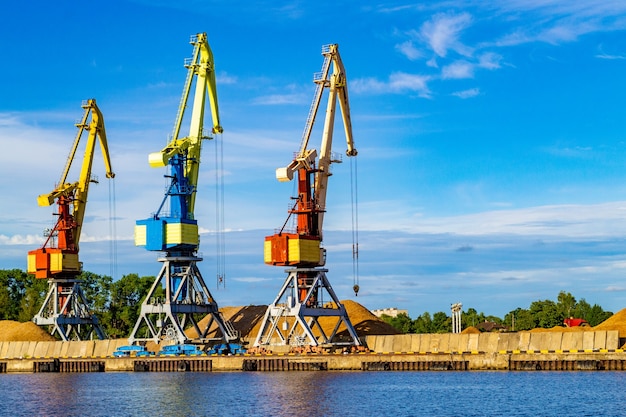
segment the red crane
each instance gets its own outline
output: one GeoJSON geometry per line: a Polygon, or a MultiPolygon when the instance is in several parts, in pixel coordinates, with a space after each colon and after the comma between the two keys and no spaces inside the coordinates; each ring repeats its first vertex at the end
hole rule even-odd
{"type": "Polygon", "coordinates": [[[297,175],[297,196],[293,197],[295,201],[282,228],[274,234],[265,238],[264,251],[264,262],[269,265],[293,267],[287,270],[289,275],[278,296],[268,309],[255,343],[256,347],[269,344],[277,338],[283,343],[297,343],[314,345],[332,343],[341,322],[347,326],[351,341],[347,344],[360,345],[359,341],[342,304],[338,300],[325,274],[326,251],[322,246],[324,215],[326,211],[326,197],[331,164],[341,162],[341,156],[331,152],[337,100],[340,105],[347,145],[346,155],[353,157],[357,155],[353,140],[345,69],[336,44],[322,46],[323,63],[322,70],[314,75],[317,90],[306,122],[300,149],[289,166],[276,169],[276,176],[279,181],[290,181],[297,175]],[[316,149],[307,148],[324,89],[329,89],[328,102],[319,155],[316,149]],[[326,335],[317,321],[320,316],[334,316],[339,318],[337,325],[331,335],[326,335]],[[278,320],[282,317],[295,317],[283,332],[278,329],[278,320]],[[294,230],[285,229],[292,216],[296,216],[294,230]],[[326,304],[323,297],[327,294],[330,298],[326,304]],[[317,334],[312,329],[316,328],[317,334]]]}

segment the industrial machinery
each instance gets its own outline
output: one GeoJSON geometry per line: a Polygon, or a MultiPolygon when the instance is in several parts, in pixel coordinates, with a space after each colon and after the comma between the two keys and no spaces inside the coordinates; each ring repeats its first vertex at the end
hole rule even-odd
{"type": "Polygon", "coordinates": [[[79,260],[79,243],[85,212],[89,187],[90,183],[99,181],[91,176],[93,159],[96,142],[99,141],[104,160],[107,178],[111,179],[115,176],[111,169],[109,154],[103,116],[96,104],[95,98],[83,102],[84,116],[77,124],[78,131],[64,170],[57,186],[51,193],[40,195],[37,202],[41,206],[49,206],[56,202],[58,208],[56,225],[46,232],[47,238],[43,246],[28,253],[27,271],[39,279],[48,279],[49,289],[41,309],[33,319],[36,324],[52,328],[52,336],[56,333],[65,341],[72,339],[82,340],[96,336],[102,340],[105,335],[95,315],[90,314],[87,301],[80,285],[81,281],[82,264],[79,260]],[[82,136],[84,131],[89,131],[78,182],[66,182],[82,136]]]}
{"type": "Polygon", "coordinates": [[[279,181],[290,181],[297,175],[297,192],[287,220],[279,231],[265,238],[264,249],[264,260],[266,264],[287,267],[288,276],[274,302],[268,307],[254,346],[260,348],[267,345],[317,346],[345,344],[359,346],[360,342],[343,305],[339,301],[326,276],[327,269],[322,268],[325,264],[326,253],[322,245],[322,231],[326,202],[328,179],[331,174],[331,163],[341,162],[341,157],[331,153],[335,115],[336,101],[339,101],[347,143],[347,155],[352,158],[358,154],[353,144],[346,75],[344,67],[336,44],[322,46],[323,63],[321,72],[314,75],[316,90],[306,123],[300,148],[293,161],[286,167],[276,169],[276,176],[279,181]],[[325,87],[329,90],[328,101],[319,158],[315,149],[308,149],[308,143],[325,87]],[[319,321],[320,316],[336,322],[331,333],[326,334],[319,321]],[[342,322],[347,329],[349,337],[341,341],[336,335],[342,322]],[[295,230],[286,230],[286,225],[293,214],[295,230]],[[334,70],[330,75],[331,62],[334,70]]]}
{"type": "Polygon", "coordinates": [[[586,320],[579,318],[570,317],[565,319],[564,320],[563,324],[567,327],[576,327],[580,326],[581,327],[585,327],[589,326],[589,324],[586,320]]]}
{"type": "Polygon", "coordinates": [[[198,223],[194,216],[202,140],[214,139],[204,131],[204,113],[206,98],[208,93],[213,123],[211,134],[221,134],[223,130],[220,126],[213,55],[208,43],[206,32],[191,36],[191,43],[194,47],[192,58],[184,61],[188,72],[171,140],[161,151],[149,154],[149,164],[153,167],[164,167],[169,165],[169,184],[159,208],[150,218],[136,221],[135,230],[135,245],[163,254],[157,261],[164,263],[141,307],[140,315],[129,339],[130,343],[150,340],[158,343],[164,339],[182,344],[192,341],[209,342],[208,332],[214,322],[219,329],[213,339],[228,342],[239,337],[229,322],[224,319],[197,266],[197,262],[203,259],[196,254],[199,244],[198,223]],[[195,86],[189,134],[183,137],[179,135],[194,80],[195,86]],[[203,329],[198,326],[198,317],[210,314],[210,319],[203,329]],[[187,336],[183,330],[192,325],[197,337],[187,336]],[[161,298],[156,295],[159,287],[165,288],[165,297],[161,298]],[[169,202],[169,212],[165,211],[165,202],[169,202]]]}

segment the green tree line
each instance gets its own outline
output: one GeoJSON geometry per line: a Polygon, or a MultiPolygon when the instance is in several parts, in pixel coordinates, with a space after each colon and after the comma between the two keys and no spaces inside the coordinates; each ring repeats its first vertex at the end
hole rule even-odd
{"type": "MultiPolygon", "coordinates": [[[[529,330],[536,328],[550,328],[563,325],[564,319],[571,317],[586,319],[590,326],[596,326],[612,316],[613,312],[605,311],[597,304],[591,305],[584,299],[577,300],[570,292],[561,291],[558,295],[556,301],[548,300],[540,300],[532,302],[528,309],[518,308],[507,313],[504,318],[479,312],[473,308],[469,308],[461,313],[461,323],[463,329],[486,322],[490,322],[504,326],[512,331],[529,330]]],[[[452,318],[444,312],[437,312],[432,315],[427,311],[414,319],[403,313],[393,317],[384,314],[381,318],[402,333],[449,333],[452,328],[452,318]]]]}
{"type": "MultiPolygon", "coordinates": [[[[110,276],[84,272],[79,276],[83,281],[81,286],[89,304],[90,309],[98,318],[108,336],[113,338],[129,336],[139,316],[141,305],[155,279],[154,276],[140,277],[136,274],[128,274],[114,282],[110,276]]],[[[471,308],[462,312],[461,319],[463,329],[486,322],[491,322],[505,326],[511,330],[529,330],[535,328],[551,328],[555,326],[563,325],[563,320],[569,317],[584,318],[592,327],[612,316],[612,312],[605,311],[597,304],[591,305],[584,299],[577,300],[572,294],[561,290],[556,301],[540,300],[532,302],[528,309],[518,308],[507,313],[504,318],[488,315],[471,308]]],[[[0,270],[0,320],[30,321],[36,315],[44,300],[49,287],[46,279],[39,279],[19,269],[0,270]]],[[[402,333],[447,333],[451,331],[452,318],[444,312],[433,313],[425,312],[414,319],[405,314],[392,317],[383,315],[381,318],[402,333]]],[[[158,293],[158,297],[163,297],[163,293],[158,293]]]]}
{"type": "MultiPolygon", "coordinates": [[[[129,336],[138,318],[143,301],[154,281],[154,276],[140,277],[136,274],[125,275],[115,282],[108,276],[95,274],[90,272],[83,272],[78,278],[83,280],[81,287],[89,304],[90,311],[98,317],[99,322],[109,337],[113,338],[129,336]]],[[[49,287],[46,279],[37,279],[21,270],[17,269],[10,270],[0,270],[0,320],[13,320],[23,322],[32,320],[42,305],[49,287]]]]}

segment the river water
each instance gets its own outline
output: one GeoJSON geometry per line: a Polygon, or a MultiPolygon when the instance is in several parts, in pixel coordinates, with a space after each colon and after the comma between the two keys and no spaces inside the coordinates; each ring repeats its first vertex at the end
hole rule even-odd
{"type": "Polygon", "coordinates": [[[558,416],[626,416],[626,372],[554,372],[352,372],[301,372],[125,373],[23,374],[0,374],[0,414],[14,416],[323,416],[558,416]]]}

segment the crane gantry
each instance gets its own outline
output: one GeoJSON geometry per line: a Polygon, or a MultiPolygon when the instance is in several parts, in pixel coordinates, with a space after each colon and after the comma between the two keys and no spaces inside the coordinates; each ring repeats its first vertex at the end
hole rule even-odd
{"type": "Polygon", "coordinates": [[[94,332],[98,338],[103,339],[105,335],[95,315],[90,313],[86,299],[80,285],[81,281],[82,264],[79,260],[79,244],[85,213],[90,182],[98,182],[91,174],[96,142],[99,141],[105,166],[107,178],[112,179],[116,175],[112,172],[103,116],[94,99],[89,99],[81,105],[84,110],[83,118],[76,125],[78,131],[57,187],[50,193],[40,195],[37,200],[40,206],[50,206],[56,202],[58,208],[56,225],[47,232],[47,238],[42,247],[28,253],[27,271],[39,279],[48,279],[49,289],[43,304],[33,321],[38,325],[52,327],[52,336],[56,333],[65,341],[71,338],[80,340],[92,337],[94,332]],[[85,147],[83,161],[78,181],[74,182],[67,182],[68,176],[82,137],[85,131],[89,131],[85,147]]]}
{"type": "Polygon", "coordinates": [[[204,124],[205,103],[208,94],[212,117],[211,134],[221,134],[223,130],[220,124],[213,54],[209,46],[206,33],[200,33],[191,37],[190,43],[194,46],[192,58],[185,61],[185,66],[188,70],[171,140],[160,152],[150,153],[148,160],[151,167],[169,167],[169,184],[159,208],[150,218],[136,221],[135,230],[135,244],[150,251],[161,252],[165,255],[158,259],[163,265],[142,305],[140,314],[129,340],[131,344],[140,341],[153,341],[159,343],[164,338],[181,344],[197,340],[203,342],[210,340],[207,334],[214,321],[222,334],[212,339],[227,341],[235,340],[238,336],[230,323],[224,319],[196,264],[203,259],[196,255],[199,245],[198,224],[194,214],[199,172],[202,141],[214,138],[205,133],[204,124]],[[182,123],[195,79],[195,87],[188,136],[180,137],[182,123]],[[196,319],[199,314],[211,316],[205,327],[201,329],[196,319]],[[187,325],[193,326],[197,337],[188,336],[184,330],[187,325]],[[166,295],[162,298],[157,294],[162,286],[166,295]],[[165,203],[169,203],[169,212],[165,211],[165,203]]]}
{"type": "Polygon", "coordinates": [[[332,154],[332,145],[335,117],[336,103],[339,102],[347,144],[346,156],[354,157],[358,154],[353,142],[346,74],[336,43],[322,47],[323,63],[321,72],[315,74],[316,91],[306,122],[299,151],[289,166],[276,169],[276,176],[279,181],[285,182],[297,177],[297,194],[287,220],[279,231],[265,238],[264,251],[265,264],[288,267],[288,276],[274,302],[269,305],[255,342],[255,348],[273,344],[284,344],[317,346],[321,344],[344,344],[360,346],[360,342],[343,305],[339,301],[326,276],[327,269],[322,268],[326,260],[326,251],[322,246],[322,235],[327,193],[328,181],[331,174],[331,164],[341,162],[340,155],[332,154]],[[329,92],[319,157],[316,149],[309,148],[309,141],[325,88],[329,92]],[[318,321],[319,317],[336,317],[336,322],[333,332],[327,335],[318,321]],[[338,341],[337,333],[342,322],[348,330],[348,340],[338,341]],[[293,214],[295,229],[287,230],[286,225],[293,214]],[[334,70],[330,74],[331,63],[334,70]]]}

